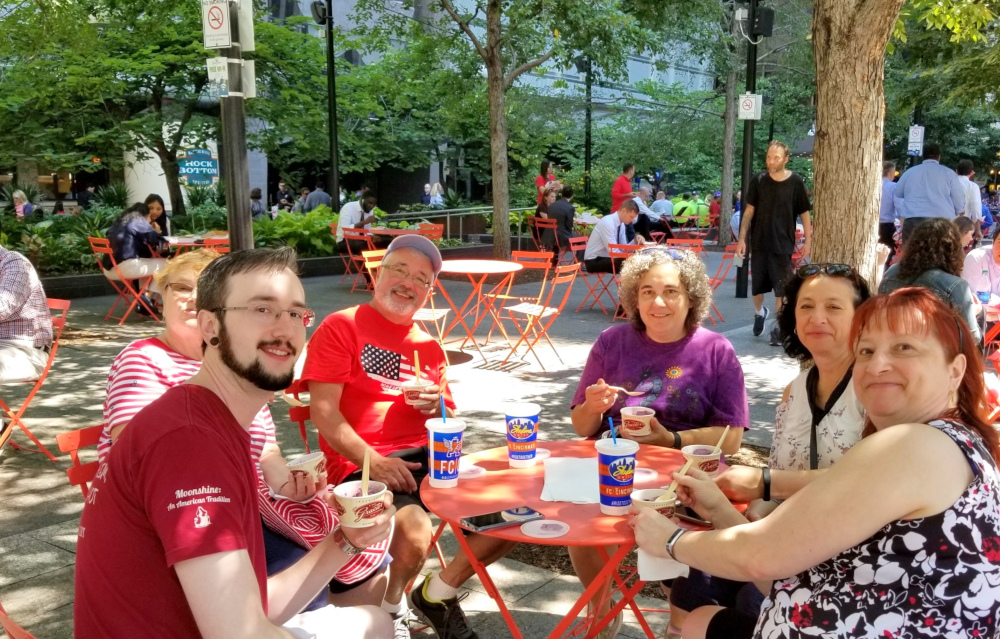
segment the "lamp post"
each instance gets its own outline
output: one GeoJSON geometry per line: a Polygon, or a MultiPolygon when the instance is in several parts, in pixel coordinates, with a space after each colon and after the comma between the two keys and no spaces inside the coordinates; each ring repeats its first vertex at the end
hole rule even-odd
{"type": "Polygon", "coordinates": [[[328,186],[328,193],[332,196],[334,204],[339,204],[340,192],[339,177],[337,116],[336,103],[336,71],[333,36],[333,25],[334,21],[332,0],[315,0],[311,6],[311,12],[317,24],[325,27],[328,85],[328,121],[330,160],[330,174],[328,186]]]}

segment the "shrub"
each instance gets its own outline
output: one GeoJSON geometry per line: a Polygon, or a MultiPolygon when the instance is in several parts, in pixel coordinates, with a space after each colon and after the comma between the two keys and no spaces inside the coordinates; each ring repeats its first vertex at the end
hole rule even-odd
{"type": "Polygon", "coordinates": [[[269,247],[288,246],[295,249],[299,257],[320,257],[334,255],[336,251],[336,239],[330,228],[331,223],[337,222],[339,216],[326,206],[321,206],[306,214],[280,213],[273,219],[268,216],[262,217],[254,222],[254,231],[255,247],[269,247]]]}
{"type": "Polygon", "coordinates": [[[36,183],[30,183],[23,185],[10,183],[0,188],[0,199],[5,201],[4,211],[14,211],[13,193],[18,190],[23,191],[28,201],[32,203],[36,203],[40,201],[42,196],[41,190],[36,183]]]}
{"type": "Polygon", "coordinates": [[[130,191],[126,183],[122,181],[115,181],[97,189],[95,195],[97,200],[103,206],[120,210],[126,209],[133,203],[130,191]]]}

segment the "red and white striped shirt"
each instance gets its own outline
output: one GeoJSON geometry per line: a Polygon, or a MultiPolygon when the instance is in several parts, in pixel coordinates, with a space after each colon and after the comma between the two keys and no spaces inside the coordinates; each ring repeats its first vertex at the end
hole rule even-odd
{"type": "MultiPolygon", "coordinates": [[[[98,457],[102,462],[112,449],[111,431],[114,427],[126,424],[140,411],[170,388],[188,380],[200,369],[201,361],[188,358],[172,349],[156,337],[133,342],[116,357],[109,372],[104,410],[104,426],[98,446],[98,457]]],[[[258,501],[261,515],[269,528],[307,549],[316,545],[332,531],[338,522],[336,512],[319,496],[307,502],[297,502],[281,498],[275,499],[263,476],[260,461],[264,446],[275,443],[275,427],[268,407],[264,406],[255,418],[249,430],[251,438],[251,456],[256,466],[258,501]]],[[[389,538],[351,558],[334,577],[343,584],[352,584],[366,579],[381,565],[388,550],[389,538]]]]}

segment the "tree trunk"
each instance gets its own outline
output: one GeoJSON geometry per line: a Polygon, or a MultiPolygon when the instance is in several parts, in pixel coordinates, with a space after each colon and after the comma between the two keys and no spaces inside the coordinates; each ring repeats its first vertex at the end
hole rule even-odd
{"type": "Polygon", "coordinates": [[[722,169],[721,189],[722,197],[719,221],[719,246],[726,246],[732,241],[731,232],[732,203],[734,182],[733,174],[737,117],[736,111],[738,96],[738,75],[736,66],[731,61],[726,81],[722,169]]]}
{"type": "Polygon", "coordinates": [[[507,146],[508,134],[505,105],[505,77],[501,52],[501,0],[489,0],[487,7],[487,41],[485,46],[489,108],[493,206],[493,255],[496,260],[510,260],[509,193],[507,146]]]}
{"type": "Polygon", "coordinates": [[[170,153],[166,156],[160,155],[161,164],[167,184],[172,216],[181,216],[186,214],[185,206],[179,178],[179,166],[175,154],[170,153]]]}
{"type": "Polygon", "coordinates": [[[904,0],[815,0],[812,35],[817,81],[817,115],[814,158],[815,171],[813,208],[815,223],[812,261],[843,263],[855,266],[870,282],[874,282],[883,138],[885,50],[904,0]]]}

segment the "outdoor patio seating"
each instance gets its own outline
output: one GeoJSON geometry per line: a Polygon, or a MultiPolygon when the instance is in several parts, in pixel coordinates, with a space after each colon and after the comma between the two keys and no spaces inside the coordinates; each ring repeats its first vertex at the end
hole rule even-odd
{"type": "Polygon", "coordinates": [[[70,454],[72,465],[66,472],[71,485],[80,487],[84,500],[88,499],[89,485],[96,475],[99,467],[99,461],[92,461],[85,464],[81,463],[79,457],[79,449],[97,445],[104,428],[103,424],[58,434],[57,438],[57,444],[61,452],[70,454]]]}
{"type": "Polygon", "coordinates": [[[153,280],[153,275],[130,279],[123,276],[115,259],[109,241],[104,238],[88,237],[88,241],[101,271],[114,288],[118,295],[104,319],[119,319],[119,325],[123,324],[137,304],[141,304],[151,317],[159,321],[155,308],[150,306],[143,297],[153,280]],[[127,305],[125,313],[119,318],[112,315],[120,302],[127,305]],[[103,255],[108,256],[113,268],[105,271],[102,259],[103,255]],[[133,285],[133,281],[138,283],[138,290],[133,285]]]}

